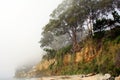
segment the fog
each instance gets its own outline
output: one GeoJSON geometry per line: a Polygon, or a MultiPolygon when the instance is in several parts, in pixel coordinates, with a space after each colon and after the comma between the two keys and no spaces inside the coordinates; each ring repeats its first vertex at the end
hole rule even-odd
{"type": "Polygon", "coordinates": [[[20,66],[27,63],[35,63],[39,62],[41,58],[44,53],[40,48],[40,44],[37,42],[40,40],[42,29],[43,26],[48,22],[50,13],[56,8],[58,4],[62,2],[62,0],[0,0],[0,78],[3,77],[10,77],[14,76],[15,69],[19,66],[20,66]]]}

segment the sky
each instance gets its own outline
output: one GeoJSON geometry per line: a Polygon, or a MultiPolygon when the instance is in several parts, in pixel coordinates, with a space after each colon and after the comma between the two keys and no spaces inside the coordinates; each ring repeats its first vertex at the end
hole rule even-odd
{"type": "Polygon", "coordinates": [[[13,76],[16,68],[24,63],[31,62],[36,62],[40,61],[41,58],[44,53],[40,48],[40,44],[38,43],[40,39],[43,26],[48,23],[50,17],[49,16],[52,11],[63,1],[61,0],[0,0],[0,78],[3,77],[9,77],[13,76]]]}

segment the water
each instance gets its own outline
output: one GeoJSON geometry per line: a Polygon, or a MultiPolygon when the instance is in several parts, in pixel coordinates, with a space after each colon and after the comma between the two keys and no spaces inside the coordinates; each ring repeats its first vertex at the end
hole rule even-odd
{"type": "Polygon", "coordinates": [[[0,80],[38,80],[34,78],[26,79],[24,78],[22,79],[10,78],[0,78],[0,80]]]}

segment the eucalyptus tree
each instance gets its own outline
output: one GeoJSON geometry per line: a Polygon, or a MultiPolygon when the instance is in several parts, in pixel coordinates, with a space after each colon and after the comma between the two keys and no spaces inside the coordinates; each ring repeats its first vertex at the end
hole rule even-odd
{"type": "Polygon", "coordinates": [[[63,14],[68,8],[73,7],[71,6],[73,2],[73,0],[62,0],[64,1],[60,4],[58,6],[50,15],[52,19],[58,19],[59,15],[63,14]]]}
{"type": "MultiPolygon", "coordinates": [[[[80,50],[78,43],[81,40],[77,38],[80,37],[76,34],[80,32],[83,33],[84,31],[84,27],[83,27],[84,25],[88,27],[87,28],[89,32],[90,35],[92,35],[93,31],[93,26],[94,22],[98,19],[97,18],[103,17],[103,15],[107,15],[110,12],[116,8],[119,8],[119,0],[64,0],[63,3],[62,3],[52,12],[51,17],[51,18],[48,24],[43,28],[44,32],[43,32],[44,34],[49,33],[53,36],[56,36],[67,35],[65,34],[69,35],[67,42],[69,39],[72,43],[73,47],[73,51],[75,52],[79,50],[80,50]]],[[[55,41],[55,37],[52,38],[54,39],[50,39],[50,44],[51,43],[55,43],[56,42],[51,42],[51,41],[55,41]]],[[[42,39],[44,43],[44,37],[45,37],[43,34],[43,39],[42,39]]],[[[48,39],[53,37],[47,37],[49,38],[45,38],[48,39]]],[[[49,39],[48,41],[45,41],[49,43],[49,39]]]]}
{"type": "Polygon", "coordinates": [[[41,47],[45,48],[49,48],[52,49],[57,50],[61,48],[67,46],[65,45],[70,45],[71,43],[70,38],[69,40],[68,34],[65,34],[62,32],[63,30],[55,28],[55,25],[56,27],[59,23],[58,19],[57,21],[55,20],[50,20],[48,24],[43,28],[44,30],[42,34],[42,37],[40,41],[41,45],[41,47]],[[62,35],[63,34],[65,35],[62,35]]]}
{"type": "Polygon", "coordinates": [[[68,39],[71,40],[71,41],[73,45],[73,52],[79,51],[80,49],[79,44],[78,46],[78,41],[80,41],[80,37],[79,39],[77,33],[80,32],[81,32],[81,35],[84,29],[82,25],[83,22],[85,17],[83,16],[80,17],[81,14],[82,16],[83,12],[82,10],[77,13],[79,9],[75,9],[78,8],[80,7],[78,7],[74,4],[71,4],[71,6],[61,14],[60,14],[57,19],[56,17],[50,21],[53,23],[48,23],[53,25],[45,26],[44,31],[49,31],[53,32],[54,35],[58,36],[67,34],[68,35],[69,35],[68,39]]]}
{"type": "Polygon", "coordinates": [[[82,7],[86,13],[86,17],[87,15],[85,22],[90,35],[92,36],[93,32],[93,25],[95,21],[99,18],[104,18],[102,17],[109,15],[107,14],[115,9],[114,2],[114,0],[81,0],[80,4],[78,5],[84,5],[82,7]]]}
{"type": "Polygon", "coordinates": [[[54,39],[54,37],[51,32],[43,32],[42,35],[42,37],[40,41],[41,45],[41,47],[48,47],[48,45],[50,45],[54,39]]]}

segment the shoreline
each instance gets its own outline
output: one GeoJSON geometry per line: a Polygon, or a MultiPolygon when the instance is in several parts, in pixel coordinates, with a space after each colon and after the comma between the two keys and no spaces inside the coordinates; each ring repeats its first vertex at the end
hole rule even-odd
{"type": "Polygon", "coordinates": [[[101,74],[96,74],[94,75],[89,76],[81,75],[71,75],[59,76],[55,76],[45,77],[41,77],[36,80],[106,80],[112,77],[108,74],[103,75],[101,74]]]}

